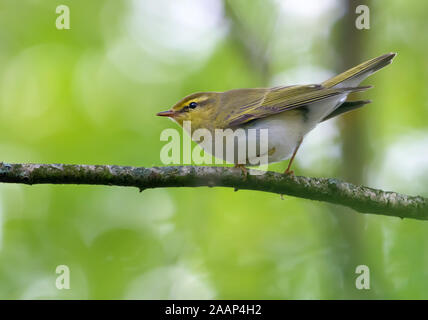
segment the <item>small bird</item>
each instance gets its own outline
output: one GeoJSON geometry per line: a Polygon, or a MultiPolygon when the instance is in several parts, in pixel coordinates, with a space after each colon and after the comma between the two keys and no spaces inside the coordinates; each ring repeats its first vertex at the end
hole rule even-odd
{"type": "MultiPolygon", "coordinates": [[[[237,89],[223,92],[202,92],[192,94],[182,99],[169,110],[157,113],[158,116],[169,117],[183,127],[183,121],[191,121],[191,133],[197,129],[207,129],[214,134],[214,129],[236,129],[241,128],[246,130],[253,129],[268,129],[268,162],[272,163],[290,159],[285,174],[293,174],[290,168],[305,135],[322,122],[363,106],[372,101],[368,100],[347,101],[349,93],[364,91],[372,86],[358,86],[365,78],[391,63],[397,53],[388,53],[362,63],[342,73],[319,84],[282,86],[267,88],[237,89]]],[[[235,160],[235,166],[242,166],[235,160]]],[[[246,163],[254,163],[247,158],[246,163]]]]}

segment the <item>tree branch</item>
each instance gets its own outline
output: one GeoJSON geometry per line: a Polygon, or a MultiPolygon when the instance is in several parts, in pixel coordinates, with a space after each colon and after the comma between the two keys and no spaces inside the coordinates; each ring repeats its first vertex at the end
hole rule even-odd
{"type": "Polygon", "coordinates": [[[428,220],[428,199],[418,196],[411,196],[359,186],[333,179],[323,178],[312,178],[297,176],[291,176],[273,172],[267,172],[262,175],[249,175],[245,177],[239,168],[221,167],[188,166],[166,167],[154,167],[150,168],[121,166],[99,165],[34,164],[12,164],[0,163],[0,182],[6,183],[39,184],[80,184],[136,187],[142,190],[149,188],[178,187],[198,187],[202,186],[215,187],[232,187],[236,190],[242,189],[262,191],[327,202],[346,206],[363,213],[369,213],[423,220],[428,220]]]}

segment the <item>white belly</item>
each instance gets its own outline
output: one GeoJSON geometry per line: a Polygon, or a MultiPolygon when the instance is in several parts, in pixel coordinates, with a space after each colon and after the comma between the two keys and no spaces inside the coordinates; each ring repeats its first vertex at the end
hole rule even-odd
{"type": "Polygon", "coordinates": [[[307,133],[306,126],[300,113],[295,111],[290,111],[268,117],[254,122],[248,126],[248,129],[268,129],[268,159],[269,163],[278,162],[290,158],[300,139],[307,133]]]}

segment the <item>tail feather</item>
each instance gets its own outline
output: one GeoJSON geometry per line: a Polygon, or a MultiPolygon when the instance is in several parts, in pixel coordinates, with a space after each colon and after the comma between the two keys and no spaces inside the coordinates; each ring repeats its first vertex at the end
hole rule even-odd
{"type": "Polygon", "coordinates": [[[396,53],[388,53],[373,59],[369,60],[358,65],[334,77],[323,82],[322,85],[327,88],[354,87],[358,86],[360,82],[361,82],[370,75],[391,63],[393,58],[396,56],[396,53]]]}
{"type": "Polygon", "coordinates": [[[337,116],[343,114],[361,107],[369,103],[371,103],[371,100],[361,100],[359,101],[347,101],[342,104],[332,112],[329,114],[324,118],[323,118],[321,122],[328,120],[337,116]]]}

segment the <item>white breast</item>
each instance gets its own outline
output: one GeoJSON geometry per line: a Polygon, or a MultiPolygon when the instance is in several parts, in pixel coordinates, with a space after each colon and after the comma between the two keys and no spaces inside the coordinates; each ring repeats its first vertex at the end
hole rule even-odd
{"type": "Polygon", "coordinates": [[[298,142],[306,132],[304,131],[305,125],[303,121],[303,117],[299,112],[293,111],[289,111],[258,120],[250,124],[247,128],[250,129],[268,129],[268,139],[269,161],[270,163],[284,160],[290,158],[298,142]]]}

